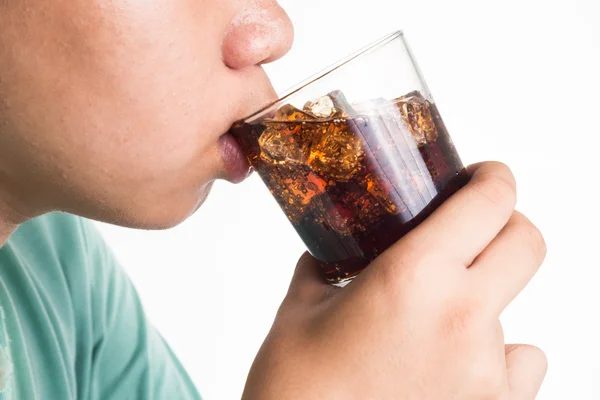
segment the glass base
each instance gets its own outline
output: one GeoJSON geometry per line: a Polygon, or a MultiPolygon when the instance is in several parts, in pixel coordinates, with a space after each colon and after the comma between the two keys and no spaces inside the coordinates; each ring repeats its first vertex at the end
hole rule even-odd
{"type": "Polygon", "coordinates": [[[342,279],[336,279],[334,280],[325,278],[329,284],[333,286],[342,288],[346,286],[351,282],[358,276],[359,272],[356,272],[354,275],[346,277],[342,279]]]}

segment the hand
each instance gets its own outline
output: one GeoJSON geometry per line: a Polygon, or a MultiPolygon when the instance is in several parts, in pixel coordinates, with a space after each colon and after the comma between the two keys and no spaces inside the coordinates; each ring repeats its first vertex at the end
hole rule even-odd
{"type": "Polygon", "coordinates": [[[544,377],[547,365],[544,353],[534,346],[505,345],[498,317],[505,307],[523,288],[538,269],[546,253],[545,243],[539,231],[521,213],[514,211],[516,195],[514,178],[507,167],[498,163],[482,163],[469,168],[472,178],[469,184],[446,202],[424,222],[379,257],[345,289],[328,286],[319,274],[317,262],[306,254],[300,260],[288,293],[278,313],[276,320],[251,369],[244,395],[245,400],[346,400],[350,399],[397,400],[472,400],[534,400],[544,377]]]}

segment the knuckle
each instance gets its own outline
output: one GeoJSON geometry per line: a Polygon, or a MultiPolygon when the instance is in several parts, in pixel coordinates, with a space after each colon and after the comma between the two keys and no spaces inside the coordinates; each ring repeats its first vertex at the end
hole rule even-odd
{"type": "Polygon", "coordinates": [[[478,399],[495,400],[500,399],[504,389],[504,376],[493,368],[491,368],[487,365],[478,363],[473,363],[470,372],[470,379],[469,377],[471,391],[473,396],[478,399]]]}
{"type": "Polygon", "coordinates": [[[467,364],[465,364],[464,376],[467,390],[470,396],[468,398],[484,399],[495,400],[500,398],[505,391],[506,385],[506,378],[504,368],[499,367],[497,363],[490,362],[489,355],[484,354],[479,350],[472,348],[467,354],[467,364]]]}
{"type": "Polygon", "coordinates": [[[524,244],[526,248],[533,256],[536,260],[541,262],[545,257],[547,253],[547,246],[543,235],[539,229],[527,219],[523,216],[520,221],[517,230],[519,238],[524,244]]]}
{"type": "Polygon", "coordinates": [[[314,294],[310,292],[306,286],[296,285],[292,285],[288,290],[287,294],[284,298],[284,304],[289,307],[300,304],[304,305],[304,304],[309,302],[312,299],[311,296],[314,297],[314,294]]]}
{"type": "Polygon", "coordinates": [[[491,174],[502,177],[513,186],[516,186],[515,178],[513,173],[511,169],[505,164],[501,162],[495,161],[490,161],[492,162],[487,162],[485,166],[482,170],[484,170],[487,174],[491,174]]]}
{"type": "Polygon", "coordinates": [[[308,268],[310,264],[310,263],[314,261],[314,259],[309,252],[304,252],[298,261],[296,265],[295,271],[295,275],[298,275],[304,268],[308,268]]]}
{"type": "Polygon", "coordinates": [[[448,303],[443,311],[440,320],[440,332],[443,337],[450,336],[464,336],[468,342],[478,329],[481,308],[477,303],[470,299],[460,299],[448,303]]]}
{"type": "Polygon", "coordinates": [[[368,268],[376,275],[383,293],[393,294],[398,293],[402,293],[407,287],[411,287],[411,282],[414,282],[414,271],[415,269],[411,262],[403,258],[396,260],[386,259],[368,268]]]}
{"type": "Polygon", "coordinates": [[[388,288],[393,292],[398,292],[399,287],[405,290],[416,285],[418,279],[418,275],[421,270],[420,266],[424,263],[426,258],[425,254],[418,244],[413,241],[411,241],[409,237],[405,237],[402,242],[401,246],[395,246],[391,248],[374,261],[367,271],[372,270],[378,277],[384,288],[388,288]]]}
{"type": "Polygon", "coordinates": [[[514,209],[517,199],[516,187],[513,179],[508,178],[502,174],[488,172],[479,176],[479,179],[473,180],[471,186],[474,192],[488,201],[495,206],[505,209],[514,209]]]}

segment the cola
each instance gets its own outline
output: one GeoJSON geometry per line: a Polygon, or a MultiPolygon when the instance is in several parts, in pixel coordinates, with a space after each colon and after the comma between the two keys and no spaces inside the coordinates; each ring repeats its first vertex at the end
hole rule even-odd
{"type": "Polygon", "coordinates": [[[306,103],[302,109],[286,104],[274,113],[251,123],[241,121],[235,124],[231,131],[248,158],[303,240],[311,254],[320,260],[326,280],[335,284],[350,280],[386,249],[426,218],[445,200],[467,183],[468,177],[435,104],[416,91],[395,99],[377,99],[350,105],[339,90],[306,103]]]}

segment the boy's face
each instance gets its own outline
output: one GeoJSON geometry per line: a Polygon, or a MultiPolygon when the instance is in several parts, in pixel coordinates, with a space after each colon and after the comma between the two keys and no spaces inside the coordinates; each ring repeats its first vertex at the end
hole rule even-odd
{"type": "Polygon", "coordinates": [[[59,209],[105,221],[134,227],[161,228],[175,225],[193,212],[205,198],[214,179],[221,178],[238,181],[247,173],[247,166],[228,136],[223,136],[233,122],[275,98],[272,88],[260,65],[283,55],[290,47],[293,34],[290,20],[273,0],[0,0],[0,199],[23,217],[53,209],[59,209]]]}

